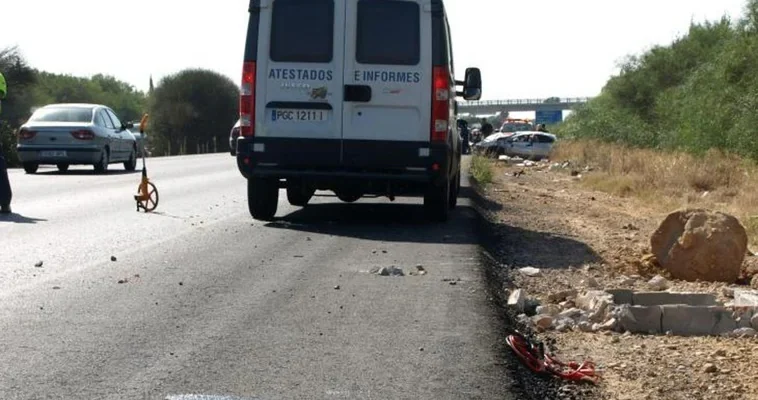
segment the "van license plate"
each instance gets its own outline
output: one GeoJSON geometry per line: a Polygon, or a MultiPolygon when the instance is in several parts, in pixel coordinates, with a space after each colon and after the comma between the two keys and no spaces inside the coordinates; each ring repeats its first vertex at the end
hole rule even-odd
{"type": "Polygon", "coordinates": [[[40,154],[41,157],[67,157],[67,155],[66,151],[41,151],[40,154]]]}
{"type": "Polygon", "coordinates": [[[277,122],[287,121],[300,122],[323,121],[327,119],[328,110],[308,110],[286,109],[271,109],[271,115],[272,121],[277,122]]]}

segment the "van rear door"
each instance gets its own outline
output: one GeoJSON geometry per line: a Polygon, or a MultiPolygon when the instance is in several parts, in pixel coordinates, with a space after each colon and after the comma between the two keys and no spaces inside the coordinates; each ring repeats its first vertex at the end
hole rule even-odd
{"type": "Polygon", "coordinates": [[[344,93],[343,130],[343,162],[346,167],[377,168],[394,167],[423,167],[426,159],[421,156],[428,151],[430,138],[432,59],[432,25],[431,10],[426,10],[417,0],[360,0],[347,2],[345,28],[344,93]]]}
{"type": "Polygon", "coordinates": [[[297,166],[314,167],[339,166],[341,157],[342,108],[345,0],[261,0],[260,35],[270,39],[259,41],[258,55],[256,97],[256,142],[264,145],[256,155],[260,163],[272,162],[280,166],[297,166]]]}

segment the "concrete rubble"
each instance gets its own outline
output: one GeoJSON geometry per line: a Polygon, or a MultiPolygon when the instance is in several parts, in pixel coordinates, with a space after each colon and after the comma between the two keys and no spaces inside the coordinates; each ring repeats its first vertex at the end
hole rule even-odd
{"type": "Polygon", "coordinates": [[[715,295],[704,293],[680,293],[665,291],[636,292],[628,289],[587,290],[582,292],[570,290],[549,294],[546,304],[541,304],[528,311],[525,306],[530,300],[524,290],[516,289],[511,293],[508,304],[521,314],[518,319],[534,326],[538,331],[553,330],[560,331],[577,330],[586,332],[613,331],[646,334],[664,334],[682,336],[715,336],[758,337],[758,290],[730,288],[735,300],[726,304],[719,303],[715,295]]]}

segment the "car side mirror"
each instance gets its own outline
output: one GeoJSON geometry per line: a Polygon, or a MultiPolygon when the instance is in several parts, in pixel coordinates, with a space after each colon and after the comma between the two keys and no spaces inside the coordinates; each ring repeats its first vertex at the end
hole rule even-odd
{"type": "Polygon", "coordinates": [[[463,88],[462,97],[466,100],[478,100],[481,98],[482,90],[481,73],[479,68],[467,68],[465,72],[465,78],[463,84],[463,88]]]}
{"type": "Polygon", "coordinates": [[[132,129],[134,128],[134,124],[132,122],[128,122],[125,124],[123,124],[122,129],[132,129]]]}

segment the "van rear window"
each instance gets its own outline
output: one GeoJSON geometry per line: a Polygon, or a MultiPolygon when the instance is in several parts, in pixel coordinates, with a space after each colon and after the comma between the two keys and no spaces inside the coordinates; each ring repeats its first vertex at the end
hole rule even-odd
{"type": "Polygon", "coordinates": [[[419,63],[420,55],[420,12],[419,5],[415,2],[388,0],[361,0],[358,4],[356,60],[360,63],[367,64],[398,65],[415,65],[419,63]]]}
{"type": "Polygon", "coordinates": [[[270,59],[278,62],[298,62],[327,63],[332,61],[334,36],[334,0],[275,0],[273,6],[270,52],[270,59]]]}

